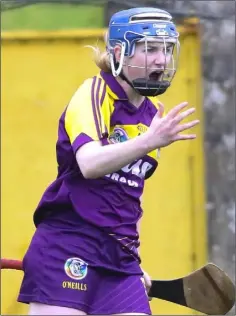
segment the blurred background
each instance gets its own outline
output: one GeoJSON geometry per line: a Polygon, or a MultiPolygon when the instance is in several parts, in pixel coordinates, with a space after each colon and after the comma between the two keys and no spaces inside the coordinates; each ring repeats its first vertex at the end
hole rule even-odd
{"type": "MultiPolygon", "coordinates": [[[[2,257],[19,259],[23,257],[34,231],[32,216],[35,208],[45,188],[56,176],[55,144],[57,137],[57,126],[59,117],[75,91],[85,78],[96,74],[98,70],[93,62],[91,52],[85,45],[97,45],[104,49],[103,37],[111,15],[118,10],[141,6],[152,6],[165,9],[173,15],[180,33],[181,53],[179,68],[172,86],[161,99],[166,106],[167,111],[179,102],[187,100],[197,108],[196,117],[201,118],[201,126],[197,128],[198,139],[190,144],[175,144],[162,151],[158,170],[153,178],[147,181],[144,198],[144,222],[141,233],[143,265],[153,278],[168,279],[180,277],[194,270],[209,261],[221,266],[235,282],[235,100],[235,1],[169,1],[79,0],[41,1],[33,0],[3,1],[1,3],[1,36],[2,40],[1,59],[1,142],[1,167],[2,195],[1,247],[2,257]]],[[[23,273],[16,271],[4,271],[2,274],[1,315],[27,314],[27,306],[16,302],[23,273]]],[[[156,300],[151,302],[153,314],[164,315],[193,315],[197,312],[166,302],[156,300]]],[[[229,314],[235,316],[235,307],[229,314]]]]}

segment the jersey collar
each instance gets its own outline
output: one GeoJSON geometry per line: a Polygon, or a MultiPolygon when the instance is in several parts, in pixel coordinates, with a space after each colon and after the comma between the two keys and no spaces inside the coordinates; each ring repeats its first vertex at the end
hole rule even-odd
{"type": "Polygon", "coordinates": [[[104,81],[106,82],[107,86],[107,92],[111,95],[113,99],[118,100],[128,100],[128,96],[112,74],[107,72],[101,71],[100,74],[104,81]]]}

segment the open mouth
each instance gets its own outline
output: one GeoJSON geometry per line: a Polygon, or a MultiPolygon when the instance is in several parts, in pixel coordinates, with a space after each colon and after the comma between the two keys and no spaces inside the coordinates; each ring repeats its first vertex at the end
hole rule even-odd
{"type": "Polygon", "coordinates": [[[163,74],[163,71],[154,71],[149,74],[149,79],[153,81],[159,81],[161,78],[163,74]]]}

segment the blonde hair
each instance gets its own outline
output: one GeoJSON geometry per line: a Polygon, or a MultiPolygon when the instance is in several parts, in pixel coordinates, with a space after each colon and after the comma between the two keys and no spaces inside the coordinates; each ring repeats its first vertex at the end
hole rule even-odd
{"type": "MultiPolygon", "coordinates": [[[[112,72],[111,69],[110,59],[108,51],[101,51],[99,47],[96,45],[97,46],[92,46],[88,45],[85,47],[88,47],[92,49],[94,54],[94,61],[97,66],[97,67],[106,72],[112,72]]],[[[104,37],[105,44],[107,44],[107,31],[104,37]]]]}

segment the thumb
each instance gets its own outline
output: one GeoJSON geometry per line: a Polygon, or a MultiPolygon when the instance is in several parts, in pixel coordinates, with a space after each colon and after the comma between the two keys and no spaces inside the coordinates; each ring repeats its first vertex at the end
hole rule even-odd
{"type": "Polygon", "coordinates": [[[158,107],[159,105],[158,112],[158,117],[161,118],[163,117],[164,111],[164,107],[163,102],[162,104],[159,100],[158,102],[158,107]]]}

